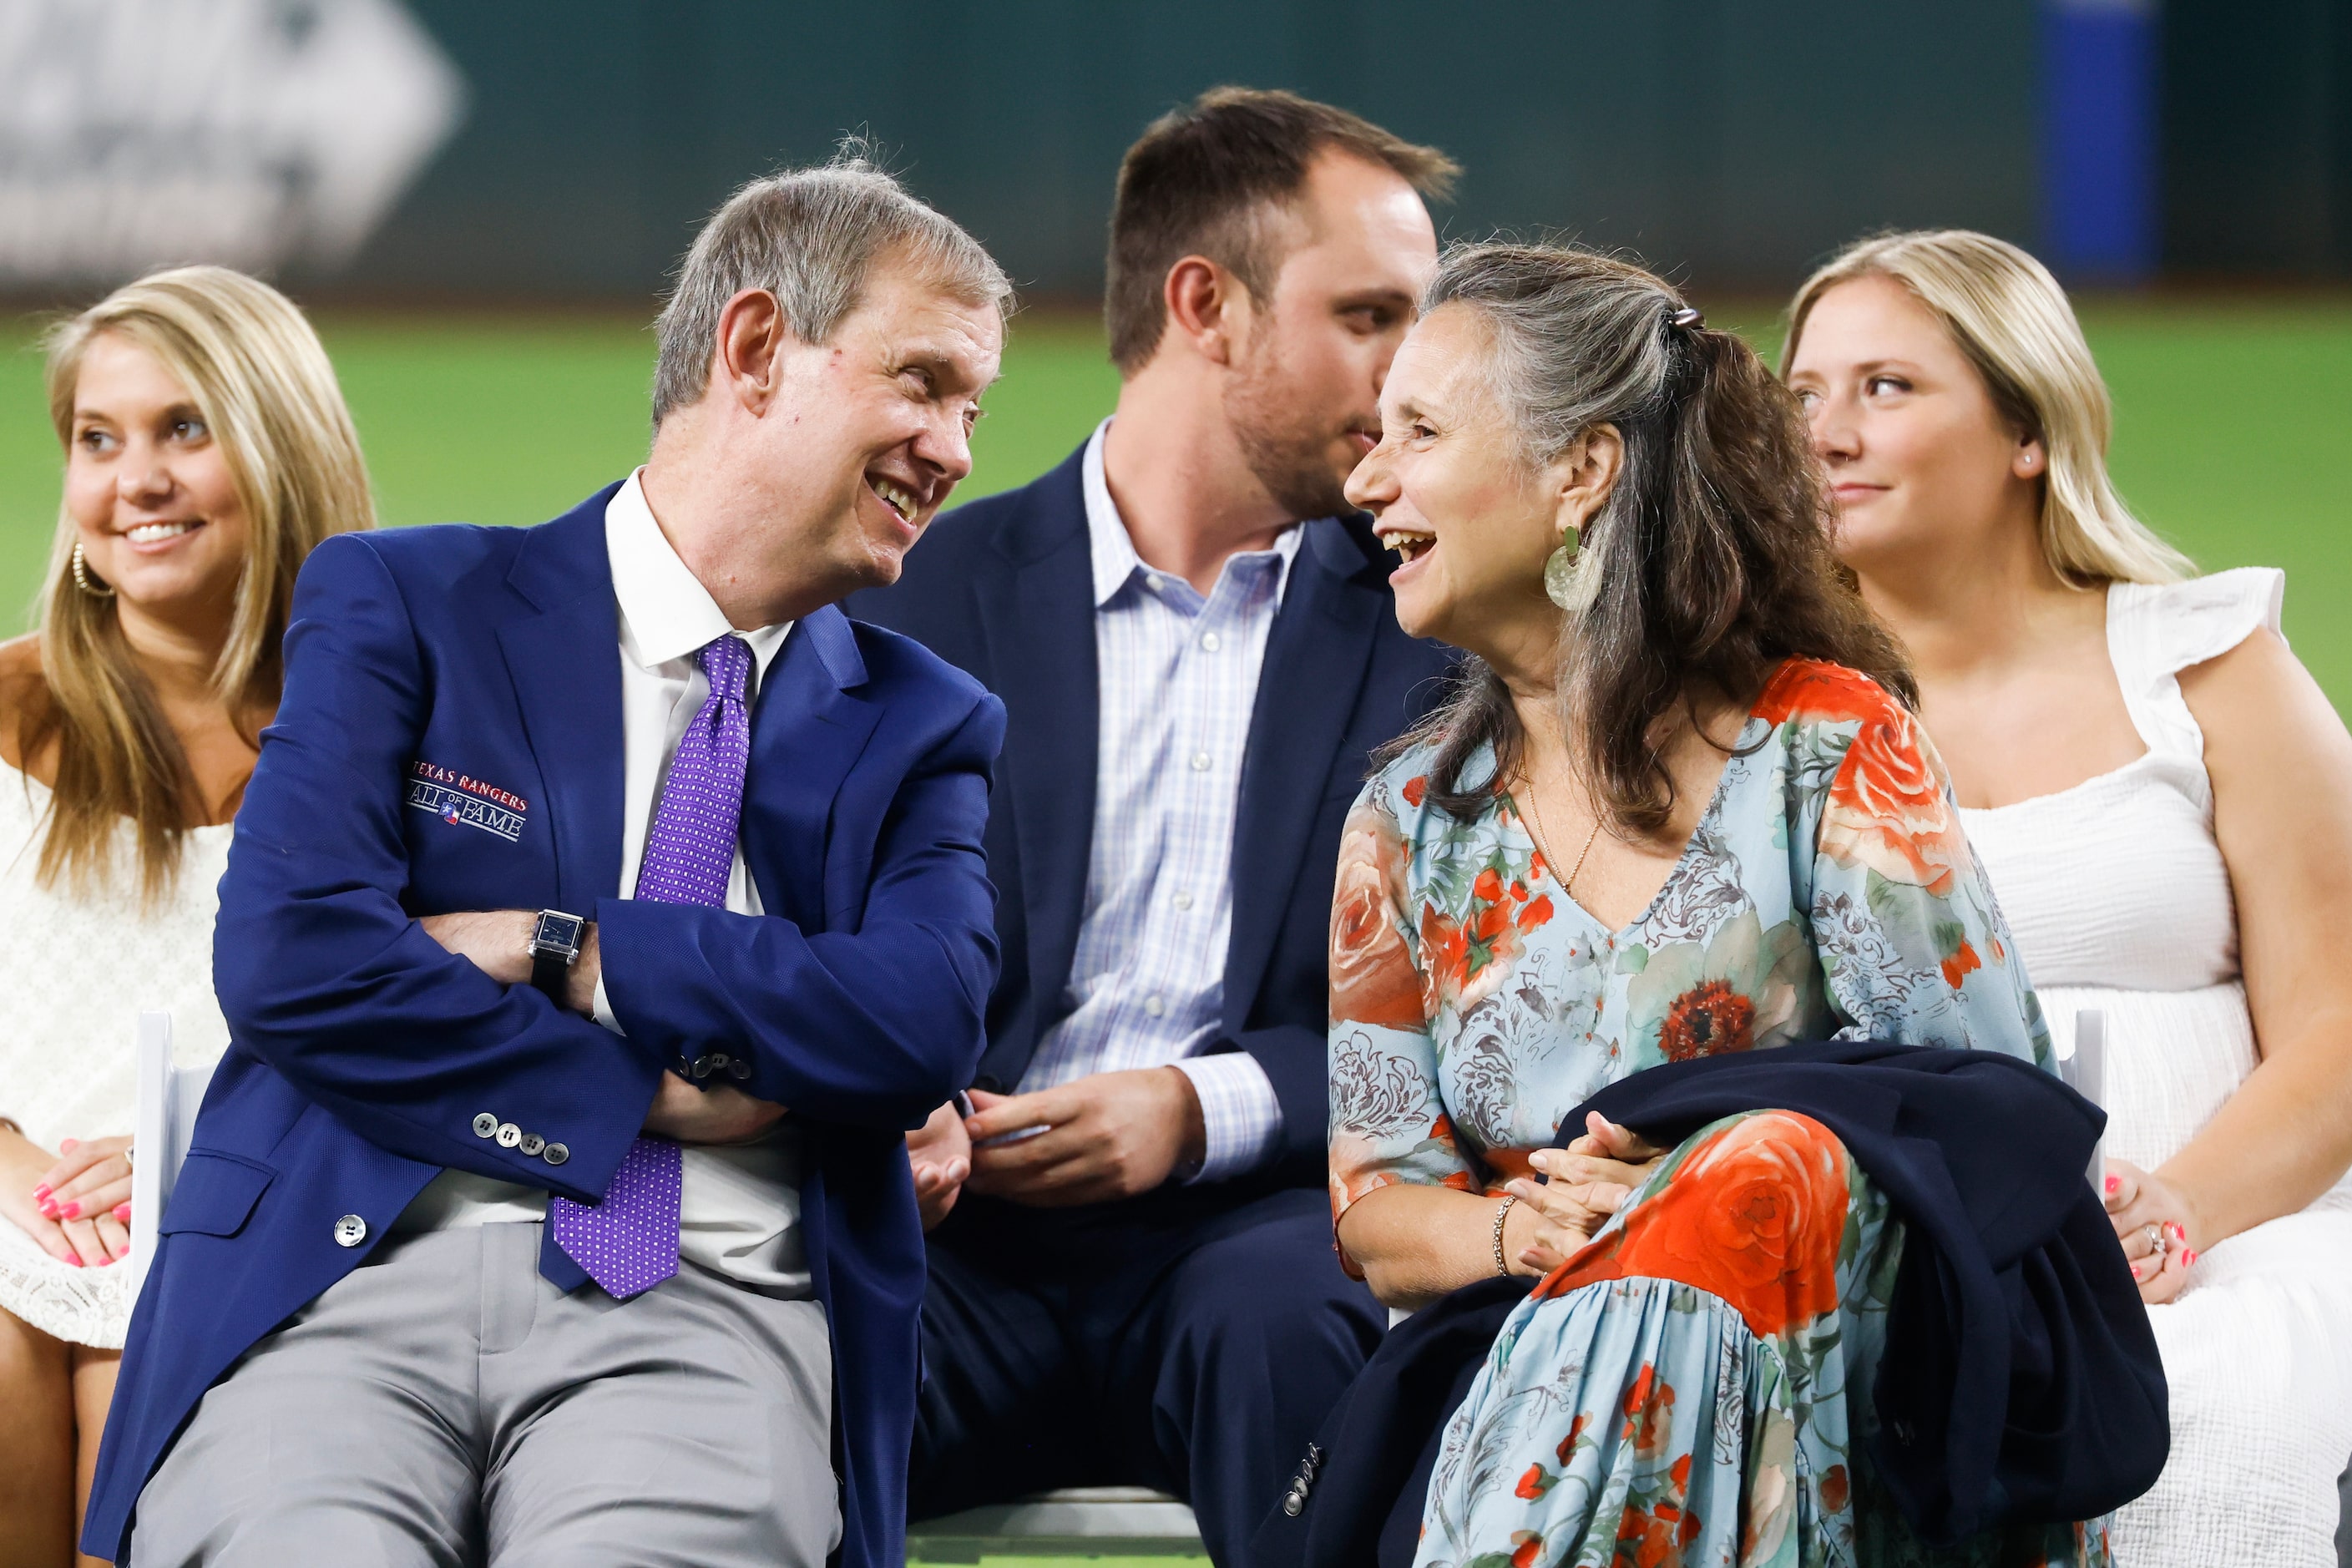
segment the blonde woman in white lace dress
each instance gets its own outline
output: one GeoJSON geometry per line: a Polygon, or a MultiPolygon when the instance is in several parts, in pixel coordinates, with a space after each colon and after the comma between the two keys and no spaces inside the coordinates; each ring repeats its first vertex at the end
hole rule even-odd
{"type": "Polygon", "coordinates": [[[69,1563],[131,1306],[128,1268],[135,1015],[147,1008],[171,1012],[182,1063],[210,1062],[228,1042],[211,988],[213,917],[234,814],[279,693],[278,651],[297,568],[325,534],[373,524],[357,438],[323,351],[300,313],[272,289],[234,272],[200,267],[161,273],[122,289],[53,333],[47,370],[51,414],[65,454],[64,500],[37,635],[0,645],[0,1568],[69,1563]]]}
{"type": "Polygon", "coordinates": [[[2170,1385],[2171,1457],[2157,1488],[2120,1511],[2112,1541],[2124,1568],[2334,1565],[2338,1478],[2352,1452],[2352,738],[2281,637],[2282,574],[2252,568],[2202,577],[2124,510],[2105,472],[2109,401],[2062,290],[2029,255],[1980,235],[1942,232],[1866,240],[1831,262],[1796,297],[1784,370],[1807,406],[1837,503],[1841,553],[1914,656],[1926,721],[1954,777],[1964,818],[2063,1050],[2081,1008],[2098,1007],[2107,1020],[2108,1206],[2149,1309],[2170,1385]]]}

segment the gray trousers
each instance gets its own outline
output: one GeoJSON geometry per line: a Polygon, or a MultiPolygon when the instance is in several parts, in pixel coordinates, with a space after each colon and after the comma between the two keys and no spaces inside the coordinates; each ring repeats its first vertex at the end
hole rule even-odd
{"type": "Polygon", "coordinates": [[[499,1224],[391,1237],[375,1256],[253,1349],[212,1389],[141,1497],[131,1546],[132,1568],[277,1568],[299,1562],[366,1568],[789,1564],[820,1568],[840,1534],[839,1495],[830,1459],[830,1363],[826,1323],[817,1302],[765,1298],[694,1267],[635,1300],[617,1303],[592,1285],[566,1297],[539,1275],[540,1224],[499,1224]]]}

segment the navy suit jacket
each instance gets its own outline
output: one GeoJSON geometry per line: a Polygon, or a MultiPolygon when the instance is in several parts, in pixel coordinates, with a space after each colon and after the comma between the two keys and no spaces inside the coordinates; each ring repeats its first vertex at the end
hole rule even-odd
{"type": "MultiPolygon", "coordinates": [[[[1405,635],[1395,623],[1387,556],[1360,517],[1308,522],[1265,651],[1244,752],[1233,849],[1234,902],[1218,1050],[1246,1050],[1264,1067],[1283,1110],[1284,1133],[1271,1178],[1285,1184],[1323,1185],[1328,1174],[1328,937],[1338,849],[1345,816],[1368,774],[1370,752],[1405,730],[1441,696],[1453,653],[1405,635]]],[[[1068,982],[1085,903],[1097,785],[1099,710],[1092,566],[1081,479],[1083,449],[1031,485],[971,502],[939,521],[895,586],[856,595],[853,613],[910,636],[979,679],[1007,708],[1007,748],[986,836],[1003,966],[988,1014],[989,1045],[976,1083],[1002,1093],[1016,1087],[1043,1033],[1069,1013],[1068,982]]]]}
{"type": "Polygon", "coordinates": [[[205,1392],[242,1352],[359,1264],[426,1183],[449,1167],[595,1202],[637,1131],[665,1066],[710,1042],[752,1064],[745,1091],[791,1107],[808,1146],[802,1209],[807,1259],[833,1334],[836,1467],[844,1485],[843,1564],[895,1568],[900,1558],[925,1263],[902,1134],[972,1077],[996,956],[981,834],[1003,715],[993,698],[913,643],[824,608],[799,621],[765,677],[755,710],[740,842],[766,915],[620,900],[624,744],[616,613],[603,521],[608,489],[558,521],[532,530],[441,527],[331,537],[302,569],[287,639],[287,686],[240,811],[221,895],[214,975],[233,1039],[206,1095],[132,1324],[92,1497],[83,1547],[106,1558],[126,1552],[138,1495],[205,1392]],[[415,921],[435,911],[541,907],[593,912],[617,1034],[446,952],[415,921]],[[484,1110],[569,1149],[560,1165],[475,1136],[470,1123],[484,1110]],[[343,1215],[365,1223],[362,1245],[338,1244],[343,1215]]]}

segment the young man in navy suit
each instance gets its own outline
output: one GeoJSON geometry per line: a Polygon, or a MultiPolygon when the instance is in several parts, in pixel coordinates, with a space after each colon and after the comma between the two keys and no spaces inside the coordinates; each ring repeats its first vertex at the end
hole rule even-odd
{"type": "Polygon", "coordinates": [[[1315,1426],[1380,1336],[1384,1318],[1333,1259],[1325,1188],[1327,933],[1340,823],[1377,749],[1435,700],[1446,660],[1398,630],[1385,584],[1389,563],[1341,488],[1378,435],[1377,395],[1436,252],[1423,194],[1444,190],[1454,165],[1347,113],[1284,94],[1220,89],[1153,125],[1125,158],[1112,224],[1107,313],[1123,384],[1115,416],[1052,474],[960,510],[894,589],[860,597],[856,612],[908,633],[977,677],[1007,704],[1008,740],[987,834],[1003,963],[968,1115],[944,1106],[909,1147],[933,1231],[922,1333],[927,1368],[909,1489],[917,1518],[1070,1484],[1149,1483],[1191,1500],[1213,1559],[1230,1564],[1284,1489],[1315,1426]]]}
{"type": "Polygon", "coordinates": [[[639,471],[540,529],[436,528],[342,536],[310,558],[293,602],[283,698],[246,796],[221,892],[215,985],[232,1033],[165,1214],[104,1444],[84,1549],[136,1563],[824,1564],[898,1568],[925,1256],[903,1137],[975,1072],[996,958],[981,835],[1003,710],[975,682],[907,639],[845,620],[836,601],[889,580],[969,463],[968,432],[998,362],[1007,282],[976,242],[868,165],[852,157],[746,186],[697,239],[661,320],[652,455],[639,471]]]}

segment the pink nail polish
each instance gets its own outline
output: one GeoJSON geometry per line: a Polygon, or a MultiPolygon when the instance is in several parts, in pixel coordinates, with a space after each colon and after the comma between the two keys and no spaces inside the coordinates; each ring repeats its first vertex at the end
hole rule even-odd
{"type": "Polygon", "coordinates": [[[68,1259],[70,1266],[79,1268],[84,1266],[79,1257],[68,1259]]]}
{"type": "Polygon", "coordinates": [[[53,1220],[59,1217],[59,1205],[52,1199],[44,1199],[39,1206],[44,1216],[53,1220]]]}
{"type": "Polygon", "coordinates": [[[79,1201],[70,1201],[64,1205],[62,1211],[64,1217],[73,1219],[80,1217],[81,1210],[79,1201]]]}
{"type": "Polygon", "coordinates": [[[2193,1268],[2200,1255],[2195,1250],[2189,1250],[2182,1255],[2181,1262],[2183,1268],[2193,1268]]]}
{"type": "Polygon", "coordinates": [[[2120,1183],[2119,1178],[2110,1175],[2105,1178],[2105,1191],[2111,1195],[2119,1190],[2120,1183]]]}
{"type": "Polygon", "coordinates": [[[113,1218],[119,1223],[128,1225],[131,1219],[131,1205],[126,1202],[118,1205],[111,1211],[113,1218]]]}
{"type": "Polygon", "coordinates": [[[78,1146],[78,1140],[71,1138],[67,1138],[61,1141],[59,1147],[61,1152],[69,1152],[78,1146]]]}
{"type": "Polygon", "coordinates": [[[103,1268],[110,1266],[113,1260],[111,1258],[101,1258],[96,1267],[103,1268]]]}
{"type": "Polygon", "coordinates": [[[37,1203],[47,1199],[50,1195],[53,1189],[48,1184],[44,1183],[36,1185],[32,1192],[37,1203]]]}

